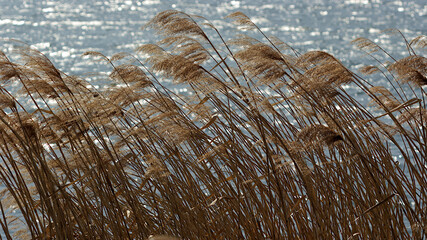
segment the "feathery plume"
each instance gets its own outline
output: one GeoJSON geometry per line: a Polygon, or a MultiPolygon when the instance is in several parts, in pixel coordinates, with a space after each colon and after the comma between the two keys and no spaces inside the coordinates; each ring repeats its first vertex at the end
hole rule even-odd
{"type": "Polygon", "coordinates": [[[421,86],[427,85],[427,58],[421,56],[413,55],[399,60],[389,66],[389,70],[396,72],[402,82],[409,82],[413,83],[418,86],[423,87],[421,86]]]}
{"type": "Polygon", "coordinates": [[[335,142],[343,140],[342,136],[333,131],[328,127],[323,125],[313,125],[304,128],[298,133],[297,137],[302,140],[306,142],[309,141],[313,142],[318,141],[325,144],[329,146],[334,144],[335,142]]]}

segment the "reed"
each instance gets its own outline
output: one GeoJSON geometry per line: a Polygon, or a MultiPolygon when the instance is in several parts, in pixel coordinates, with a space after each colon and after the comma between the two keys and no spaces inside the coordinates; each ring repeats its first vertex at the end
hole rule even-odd
{"type": "Polygon", "coordinates": [[[2,186],[0,223],[6,239],[28,238],[39,239],[195,239],[426,239],[427,235],[427,158],[426,93],[427,59],[421,55],[427,43],[425,35],[410,41],[402,35],[409,56],[398,60],[368,39],[358,38],[352,42],[374,59],[383,54],[390,62],[363,67],[360,74],[351,71],[332,55],[322,51],[299,52],[287,44],[265,34],[243,13],[237,12],[227,17],[249,33],[226,41],[215,26],[202,17],[171,10],[157,14],[145,27],[155,29],[162,39],[156,44],[146,44],[137,48],[137,54],[119,53],[109,57],[95,51],[84,54],[111,65],[111,74],[104,79],[110,86],[102,90],[92,87],[88,81],[78,76],[69,76],[57,69],[47,57],[30,47],[23,47],[19,52],[20,59],[0,53],[0,178],[2,186]],[[372,102],[366,105],[350,94],[345,86],[351,86],[372,102]],[[387,86],[369,80],[365,74],[376,74],[375,79],[386,79],[387,86]],[[10,92],[11,85],[22,89],[18,92],[10,92]],[[178,94],[175,88],[188,90],[178,94]],[[172,87],[163,86],[170,79],[172,87]]]}

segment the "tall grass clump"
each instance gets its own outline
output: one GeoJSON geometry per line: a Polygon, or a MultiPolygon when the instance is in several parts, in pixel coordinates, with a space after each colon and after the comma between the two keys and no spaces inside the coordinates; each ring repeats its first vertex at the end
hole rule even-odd
{"type": "Polygon", "coordinates": [[[22,47],[18,54],[6,55],[0,52],[0,173],[1,187],[0,222],[4,238],[63,239],[271,239],[427,239],[427,159],[427,111],[426,107],[427,59],[421,55],[425,49],[427,41],[424,35],[409,41],[402,34],[407,50],[407,58],[395,59],[381,46],[367,39],[359,38],[352,42],[378,64],[363,67],[360,74],[350,70],[331,54],[321,51],[300,52],[276,38],[267,36],[244,14],[237,12],[228,17],[247,33],[226,41],[215,26],[202,17],[171,10],[157,14],[145,27],[154,29],[162,39],[156,44],[146,44],[137,48],[137,56],[121,52],[110,57],[98,52],[88,52],[84,54],[111,66],[111,74],[103,79],[109,87],[97,89],[81,77],[68,75],[57,69],[47,57],[30,47],[22,47]],[[357,97],[349,93],[348,89],[356,89],[357,97]],[[371,81],[367,74],[376,74],[371,81]],[[261,39],[253,38],[258,33],[261,39]],[[363,98],[371,102],[358,101],[363,98]]]}

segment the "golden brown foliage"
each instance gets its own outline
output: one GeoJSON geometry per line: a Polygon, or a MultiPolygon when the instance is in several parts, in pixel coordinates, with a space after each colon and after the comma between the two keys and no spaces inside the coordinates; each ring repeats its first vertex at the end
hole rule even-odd
{"type": "Polygon", "coordinates": [[[323,51],[312,51],[301,54],[287,44],[266,35],[245,15],[239,12],[228,16],[242,27],[258,31],[263,37],[261,41],[244,35],[226,42],[215,27],[204,18],[170,10],[158,14],[146,26],[154,29],[164,38],[156,44],[146,44],[136,49],[147,56],[141,60],[127,53],[118,53],[108,57],[98,52],[84,53],[112,66],[111,73],[103,79],[108,88],[95,89],[84,77],[68,76],[60,71],[41,53],[28,47],[22,48],[20,61],[12,61],[0,51],[0,225],[6,239],[22,238],[45,239],[386,239],[427,239],[427,170],[426,82],[426,60],[411,47],[425,47],[425,37],[421,36],[410,42],[404,39],[410,56],[396,61],[378,45],[367,39],[359,38],[353,42],[370,55],[382,51],[394,61],[389,65],[363,67],[362,72],[368,74],[378,72],[378,78],[385,78],[388,85],[380,86],[357,75],[332,55],[323,51]],[[365,106],[361,99],[367,99],[377,107],[365,106]],[[9,91],[11,86],[21,89],[19,93],[9,91]],[[205,27],[219,35],[207,35],[205,27]],[[358,93],[355,97],[348,88],[358,93]]]}

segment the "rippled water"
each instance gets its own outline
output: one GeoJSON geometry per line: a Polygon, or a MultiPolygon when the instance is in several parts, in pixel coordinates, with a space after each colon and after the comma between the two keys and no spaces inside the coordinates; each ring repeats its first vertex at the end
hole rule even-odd
{"type": "MultiPolygon", "coordinates": [[[[99,70],[79,56],[85,51],[94,50],[110,55],[122,51],[132,52],[137,45],[155,40],[150,32],[140,30],[142,26],[159,11],[170,9],[179,9],[191,14],[202,15],[219,27],[226,38],[233,38],[234,28],[222,18],[238,9],[246,14],[267,33],[275,35],[299,50],[321,49],[332,53],[345,62],[347,66],[358,65],[361,54],[348,43],[356,37],[367,37],[386,45],[392,43],[392,51],[396,54],[403,54],[405,49],[402,40],[397,37],[386,37],[378,32],[388,28],[397,28],[410,38],[426,33],[426,19],[427,7],[424,0],[408,1],[366,0],[305,0],[297,1],[283,0],[264,1],[256,0],[228,1],[152,0],[139,1],[129,0],[112,0],[96,1],[74,0],[44,1],[38,0],[0,0],[0,38],[15,38],[33,45],[49,56],[60,69],[68,73],[79,74],[99,70]]],[[[2,51],[10,50],[10,44],[2,43],[2,51]]]]}

